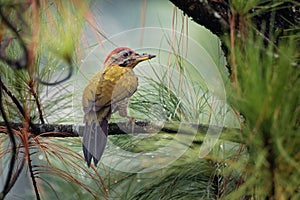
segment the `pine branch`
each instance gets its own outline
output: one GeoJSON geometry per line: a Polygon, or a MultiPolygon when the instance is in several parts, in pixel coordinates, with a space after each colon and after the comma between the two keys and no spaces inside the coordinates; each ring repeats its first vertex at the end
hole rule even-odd
{"type": "MultiPolygon", "coordinates": [[[[205,135],[208,129],[213,129],[222,130],[222,135],[221,133],[220,139],[229,140],[233,142],[237,142],[242,143],[240,133],[240,129],[221,127],[199,124],[188,123],[170,122],[165,123],[162,127],[148,122],[138,121],[131,125],[126,122],[113,123],[109,123],[109,127],[108,134],[111,135],[137,134],[150,134],[162,132],[164,133],[175,134],[179,133],[182,134],[192,135],[196,132],[205,135]]],[[[83,135],[84,125],[55,124],[34,124],[29,128],[29,132],[35,135],[39,135],[45,137],[77,137],[83,135]]],[[[18,130],[23,127],[23,123],[10,123],[11,127],[18,130]]],[[[5,126],[5,122],[0,122],[0,127],[5,126]]]]}

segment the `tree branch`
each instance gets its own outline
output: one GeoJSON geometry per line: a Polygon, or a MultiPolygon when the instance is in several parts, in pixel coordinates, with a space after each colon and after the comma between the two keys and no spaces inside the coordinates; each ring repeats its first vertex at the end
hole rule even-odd
{"type": "MultiPolygon", "coordinates": [[[[205,134],[209,128],[213,128],[222,129],[222,134],[220,138],[225,140],[229,140],[233,142],[238,142],[242,143],[240,133],[240,129],[220,127],[198,124],[188,123],[172,122],[168,122],[161,126],[149,123],[149,122],[138,121],[129,126],[127,122],[113,123],[109,123],[109,127],[108,134],[111,135],[136,134],[153,134],[161,132],[165,133],[176,134],[178,133],[183,134],[192,135],[196,132],[203,134],[205,134]],[[134,132],[131,131],[134,130],[134,132]]],[[[55,124],[33,124],[29,130],[32,134],[47,137],[77,137],[83,135],[84,125],[77,125],[55,124]]],[[[19,129],[23,127],[23,124],[19,123],[10,123],[10,126],[15,129],[19,129]]],[[[5,122],[0,122],[0,134],[1,132],[1,127],[5,126],[5,122]]]]}
{"type": "Polygon", "coordinates": [[[227,0],[201,0],[203,1],[195,0],[170,0],[172,3],[180,9],[197,23],[204,26],[215,34],[219,36],[223,35],[224,33],[229,31],[230,27],[229,26],[228,17],[230,14],[230,8],[227,0]]]}

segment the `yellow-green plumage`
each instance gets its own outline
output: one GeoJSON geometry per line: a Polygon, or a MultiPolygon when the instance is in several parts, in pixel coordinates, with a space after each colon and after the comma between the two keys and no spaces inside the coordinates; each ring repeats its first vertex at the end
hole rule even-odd
{"type": "Polygon", "coordinates": [[[136,91],[138,84],[138,80],[136,76],[131,68],[126,68],[118,66],[111,66],[95,74],[84,91],[82,100],[83,108],[85,114],[84,118],[85,122],[89,122],[93,119],[95,119],[95,115],[97,115],[97,120],[103,120],[104,118],[109,116],[110,108],[113,103],[114,107],[117,103],[131,96],[136,91]]]}
{"type": "Polygon", "coordinates": [[[133,70],[134,66],[140,62],[155,57],[152,55],[140,55],[128,48],[118,48],[110,53],[104,64],[104,68],[93,76],[83,93],[82,102],[84,114],[84,119],[85,127],[82,139],[84,156],[89,167],[93,158],[95,166],[96,166],[102,155],[106,145],[108,130],[108,121],[112,113],[119,111],[120,115],[127,118],[127,106],[129,98],[132,96],[137,89],[138,85],[138,79],[133,70]]]}

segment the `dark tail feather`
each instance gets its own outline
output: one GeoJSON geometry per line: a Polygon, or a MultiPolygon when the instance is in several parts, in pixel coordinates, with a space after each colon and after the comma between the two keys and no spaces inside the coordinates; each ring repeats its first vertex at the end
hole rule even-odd
{"type": "Polygon", "coordinates": [[[107,142],[108,122],[107,120],[103,120],[100,125],[97,121],[93,121],[90,125],[86,121],[85,128],[83,134],[83,138],[82,143],[84,156],[87,163],[87,164],[89,168],[92,160],[93,158],[94,162],[94,165],[97,166],[97,164],[101,158],[105,148],[107,142]]]}

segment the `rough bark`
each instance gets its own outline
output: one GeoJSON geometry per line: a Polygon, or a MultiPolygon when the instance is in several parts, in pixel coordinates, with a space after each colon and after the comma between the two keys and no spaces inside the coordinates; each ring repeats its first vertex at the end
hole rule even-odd
{"type": "Polygon", "coordinates": [[[227,0],[211,0],[207,1],[203,0],[170,0],[174,5],[180,9],[197,23],[204,26],[215,34],[219,36],[223,34],[224,33],[229,31],[229,26],[228,17],[230,14],[230,10],[229,5],[227,0]]]}
{"type": "Polygon", "coordinates": [[[265,1],[257,6],[249,9],[248,13],[239,13],[239,11],[233,11],[233,7],[228,0],[170,0],[173,4],[194,20],[197,23],[204,26],[215,34],[221,36],[229,32],[230,26],[230,20],[234,15],[235,22],[234,22],[236,31],[239,32],[241,27],[242,21],[244,17],[250,17],[250,19],[259,31],[261,31],[268,38],[271,33],[279,33],[276,35],[283,35],[285,30],[292,28],[299,28],[300,14],[300,7],[299,3],[293,1],[289,2],[275,4],[271,1],[265,1]]]}

